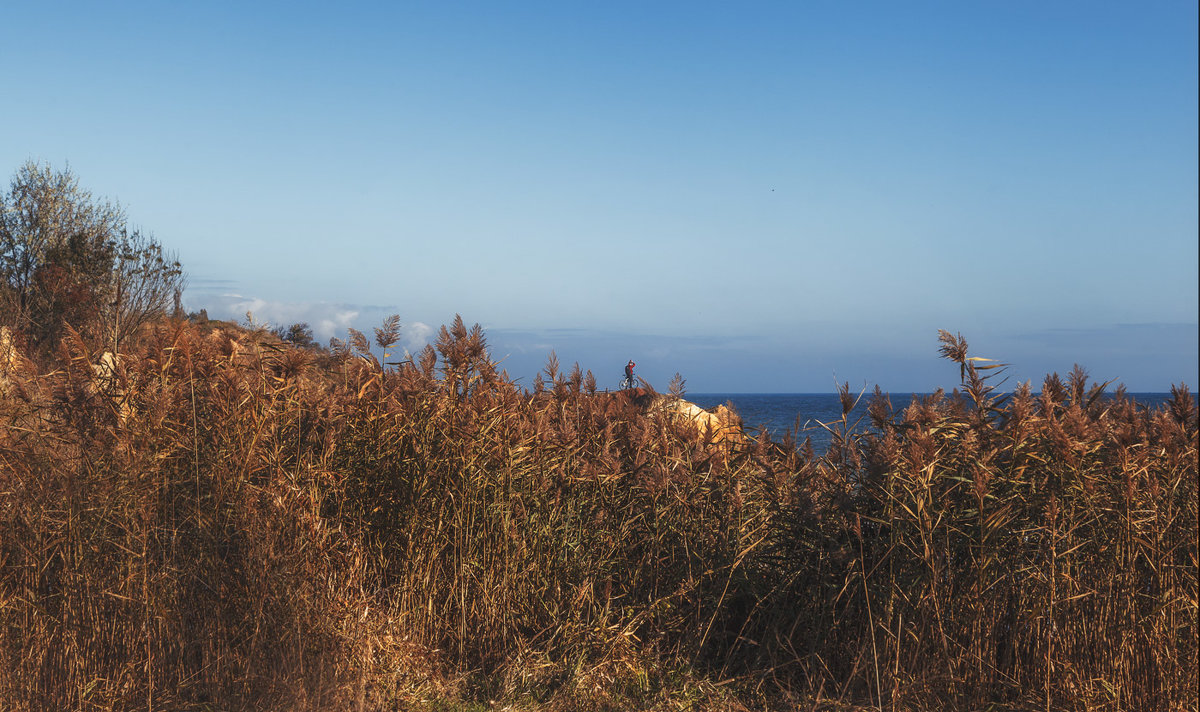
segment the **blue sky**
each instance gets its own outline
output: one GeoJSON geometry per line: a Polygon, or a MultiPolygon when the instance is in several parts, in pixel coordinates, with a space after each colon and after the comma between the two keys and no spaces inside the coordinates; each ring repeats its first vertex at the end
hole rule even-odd
{"type": "Polygon", "coordinates": [[[975,354],[1008,361],[1016,381],[1083,364],[1096,380],[1118,379],[1137,392],[1197,381],[1198,212],[1197,3],[411,3],[15,3],[0,9],[0,60],[8,70],[0,104],[0,168],[9,176],[28,158],[71,168],[92,192],[121,201],[133,220],[179,254],[191,278],[185,304],[217,316],[312,324],[323,339],[400,314],[411,349],[456,313],[485,327],[493,355],[526,384],[552,349],[614,387],[627,357],[660,389],[679,370],[692,391],[823,392],[838,380],[908,393],[953,385],[958,369],[936,358],[936,329],[962,332],[975,354]]]}

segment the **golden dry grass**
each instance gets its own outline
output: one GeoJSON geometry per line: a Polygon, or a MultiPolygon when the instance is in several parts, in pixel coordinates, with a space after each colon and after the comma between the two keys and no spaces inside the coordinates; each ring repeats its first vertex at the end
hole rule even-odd
{"type": "MultiPolygon", "coordinates": [[[[482,333],[458,321],[412,363],[382,366],[361,333],[330,353],[298,349],[265,335],[171,321],[155,327],[118,359],[112,374],[97,374],[81,341],[68,334],[55,361],[43,367],[15,358],[0,403],[0,709],[408,709],[504,702],[532,709],[829,708],[878,705],[888,709],[1195,709],[1197,702],[1197,411],[1186,388],[1156,411],[1089,384],[1082,371],[1001,397],[959,337],[944,336],[945,355],[960,365],[964,391],[914,400],[899,411],[877,393],[869,432],[843,419],[828,453],[764,437],[735,448],[714,448],[647,415],[633,397],[595,394],[594,379],[551,362],[531,393],[513,385],[489,358],[482,333]]],[[[395,342],[398,324],[388,322],[375,335],[380,349],[395,342]]]]}

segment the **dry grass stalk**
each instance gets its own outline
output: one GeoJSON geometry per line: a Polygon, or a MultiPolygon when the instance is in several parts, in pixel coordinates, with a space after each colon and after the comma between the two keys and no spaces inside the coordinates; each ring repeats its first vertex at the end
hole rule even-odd
{"type": "MultiPolygon", "coordinates": [[[[516,387],[490,360],[482,332],[457,320],[412,361],[388,362],[358,332],[333,352],[297,349],[266,334],[163,322],[98,375],[79,339],[66,339],[53,369],[8,368],[0,408],[0,707],[7,709],[387,709],[435,695],[603,707],[652,706],[674,701],[733,708],[736,700],[843,698],[902,710],[1006,704],[1017,709],[1187,709],[1197,701],[1196,407],[1182,387],[1168,407],[1148,411],[1120,392],[1104,397],[1082,371],[1001,397],[989,380],[995,363],[969,358],[965,340],[944,335],[944,354],[960,365],[964,391],[916,399],[898,414],[880,392],[870,407],[870,433],[849,419],[855,397],[843,387],[844,412],[827,453],[765,436],[715,449],[657,417],[630,394],[601,394],[577,365],[564,375],[553,358],[532,393],[516,387]]],[[[384,355],[399,337],[398,319],[375,331],[384,355]]]]}

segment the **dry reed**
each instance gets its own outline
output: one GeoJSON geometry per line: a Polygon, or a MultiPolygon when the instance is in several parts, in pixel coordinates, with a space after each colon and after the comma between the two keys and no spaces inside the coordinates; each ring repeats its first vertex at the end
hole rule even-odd
{"type": "Polygon", "coordinates": [[[394,709],[449,699],[502,699],[530,706],[620,708],[678,704],[727,708],[837,700],[894,709],[1195,709],[1197,701],[1197,413],[1186,387],[1159,410],[1088,383],[1084,371],[1003,396],[990,385],[991,363],[970,358],[962,338],[943,334],[943,354],[961,366],[962,392],[915,399],[899,413],[876,392],[868,431],[849,421],[854,396],[843,388],[845,412],[826,454],[786,437],[718,448],[647,413],[641,392],[606,395],[577,365],[564,375],[553,356],[531,392],[518,388],[489,358],[483,333],[458,319],[412,362],[386,363],[400,325],[391,319],[376,331],[375,350],[361,333],[329,352],[294,348],[268,335],[174,321],[156,325],[104,372],[70,333],[50,371],[15,357],[0,397],[0,709],[394,709]]]}

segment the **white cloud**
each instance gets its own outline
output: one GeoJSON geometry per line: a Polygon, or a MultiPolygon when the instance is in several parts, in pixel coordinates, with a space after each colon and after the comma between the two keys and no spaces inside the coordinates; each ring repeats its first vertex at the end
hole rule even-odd
{"type": "MultiPolygon", "coordinates": [[[[234,293],[204,296],[198,306],[206,309],[211,318],[244,323],[247,312],[251,313],[255,324],[276,328],[302,322],[309,325],[316,340],[323,343],[333,336],[345,340],[348,328],[356,328],[371,338],[374,327],[378,326],[387,315],[398,311],[392,307],[370,306],[323,302],[294,302],[271,300],[234,293]]],[[[412,353],[418,353],[433,337],[436,329],[418,320],[408,324],[401,321],[401,345],[412,353]]]]}
{"type": "Polygon", "coordinates": [[[425,347],[430,342],[434,332],[433,327],[418,321],[408,325],[402,324],[402,344],[410,353],[416,353],[425,347]]]}
{"type": "Polygon", "coordinates": [[[238,294],[223,294],[206,298],[203,305],[210,317],[224,320],[242,322],[249,312],[256,324],[265,324],[271,327],[287,326],[299,322],[308,323],[318,341],[326,341],[333,336],[344,337],[347,328],[352,326],[362,313],[359,309],[349,305],[324,302],[291,302],[267,300],[256,297],[248,297],[238,294]]]}

